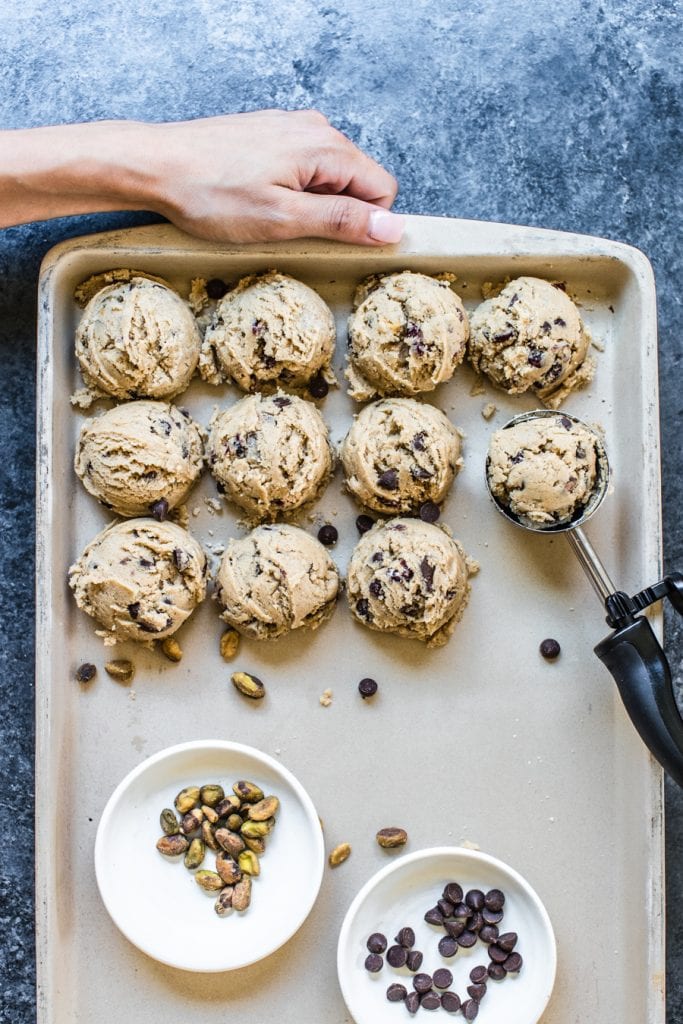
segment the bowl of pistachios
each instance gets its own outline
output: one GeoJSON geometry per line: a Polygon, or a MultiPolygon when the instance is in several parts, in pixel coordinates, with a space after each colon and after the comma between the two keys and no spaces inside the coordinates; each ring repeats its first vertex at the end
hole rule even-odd
{"type": "Polygon", "coordinates": [[[229,741],[203,739],[163,749],[132,769],[110,796],[100,819],[95,844],[95,872],[103,904],[120,931],[142,952],[167,965],[194,972],[219,972],[245,967],[267,957],[290,939],[305,921],[316,900],[323,876],[324,848],[320,823],[311,799],[297,779],[276,760],[254,748],[229,741]]]}

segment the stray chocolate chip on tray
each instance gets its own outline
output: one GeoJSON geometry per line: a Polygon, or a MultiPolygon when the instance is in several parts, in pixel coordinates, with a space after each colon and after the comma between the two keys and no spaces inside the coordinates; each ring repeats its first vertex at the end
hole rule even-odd
{"type": "Polygon", "coordinates": [[[338,530],[331,524],[324,524],[319,530],[317,536],[319,542],[325,546],[333,546],[338,541],[338,530]]]}
{"type": "Polygon", "coordinates": [[[539,650],[542,656],[547,660],[554,660],[561,654],[561,648],[559,642],[551,637],[543,640],[539,646],[539,650]]]}
{"type": "Polygon", "coordinates": [[[369,531],[374,525],[374,520],[368,515],[361,514],[356,519],[356,528],[361,535],[369,531]]]}
{"type": "Polygon", "coordinates": [[[378,692],[378,684],[374,679],[367,677],[361,680],[358,685],[358,689],[361,696],[364,700],[373,696],[378,692]]]}
{"type": "Polygon", "coordinates": [[[419,518],[424,522],[433,524],[437,522],[440,516],[440,508],[434,501],[428,501],[423,503],[419,510],[419,518]]]}
{"type": "Polygon", "coordinates": [[[311,396],[316,399],[321,399],[326,397],[329,391],[329,384],[321,373],[311,379],[308,384],[308,391],[311,396]]]}
{"type": "Polygon", "coordinates": [[[80,665],[77,669],[75,674],[76,678],[79,683],[89,683],[96,675],[97,670],[95,665],[87,662],[80,665]]]}

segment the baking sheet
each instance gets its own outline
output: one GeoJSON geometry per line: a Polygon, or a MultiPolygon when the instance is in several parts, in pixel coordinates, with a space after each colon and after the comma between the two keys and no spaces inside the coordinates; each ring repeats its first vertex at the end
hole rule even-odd
{"type": "MultiPolygon", "coordinates": [[[[84,417],[69,406],[69,395],[80,383],[73,354],[74,286],[89,274],[129,266],[163,276],[186,289],[192,276],[234,278],[273,265],[315,287],[332,307],[338,322],[337,370],[343,366],[345,325],[354,284],[367,273],[407,268],[458,274],[456,289],[470,309],[479,302],[481,283],[529,273],[566,281],[600,347],[595,383],[564,403],[569,413],[603,424],[614,472],[614,492],[586,530],[619,587],[632,592],[659,577],[661,560],[654,283],[647,259],[631,248],[594,238],[503,225],[415,217],[398,248],[371,250],[313,241],[216,249],[164,225],[67,241],[46,256],[39,291],[38,531],[37,536],[37,901],[38,1019],[43,1024],[110,1020],[173,1024],[188,1020],[335,1024],[349,1020],[336,981],[335,948],[342,917],[359,887],[394,854],[377,848],[373,834],[387,824],[408,829],[411,849],[468,841],[511,864],[527,877],[547,906],[558,940],[558,976],[543,1024],[597,1020],[664,1022],[662,777],[624,713],[612,680],[591,650],[607,631],[600,607],[563,537],[528,536],[505,523],[487,499],[482,476],[489,432],[534,401],[492,391],[472,397],[473,373],[465,366],[431,397],[465,433],[464,463],[442,517],[481,567],[463,620],[449,645],[433,651],[409,640],[381,637],[354,624],[343,599],[330,623],[313,634],[295,634],[269,645],[246,641],[232,667],[217,653],[221,627],[215,605],[208,600],[178,634],[185,658],[175,666],[159,654],[120,644],[117,656],[133,656],[138,672],[131,688],[120,687],[102,671],[108,657],[89,619],[75,608],[66,584],[66,570],[88,540],[110,520],[71,472],[74,443],[84,417]],[[353,856],[336,871],[327,870],[318,902],[303,928],[282,950],[256,966],[229,974],[193,975],[159,965],[134,949],[111,923],[96,890],[92,851],[98,818],[113,788],[136,763],[168,744],[211,736],[249,743],[279,758],[304,784],[324,821],[328,848],[348,840],[353,856]],[[268,698],[256,706],[239,698],[228,680],[234,667],[254,671],[267,683],[268,698]],[[536,648],[546,635],[561,640],[563,654],[556,664],[543,663],[536,648]],[[72,679],[75,666],[88,659],[100,668],[95,682],[83,689],[72,679]],[[378,698],[362,703],[355,687],[366,674],[380,682],[378,698]],[[480,413],[489,400],[498,407],[490,423],[480,413]],[[331,707],[318,703],[324,689],[334,690],[331,707]]],[[[340,529],[334,556],[343,572],[356,537],[354,507],[337,474],[315,511],[340,529]]],[[[207,546],[224,543],[238,528],[230,510],[212,516],[203,498],[217,495],[206,477],[188,499],[191,531],[207,546]]],[[[195,383],[178,401],[206,424],[213,406],[233,404],[239,392],[195,383]]],[[[356,408],[341,387],[323,403],[334,441],[342,439],[356,408]]]]}

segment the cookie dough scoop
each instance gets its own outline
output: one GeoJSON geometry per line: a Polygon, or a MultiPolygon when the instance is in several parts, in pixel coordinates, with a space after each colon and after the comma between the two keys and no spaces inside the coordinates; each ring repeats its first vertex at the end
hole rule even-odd
{"type": "MultiPolygon", "coordinates": [[[[607,492],[610,476],[607,455],[601,438],[584,423],[563,413],[559,420],[567,420],[567,425],[560,424],[571,437],[580,432],[582,452],[588,447],[582,437],[589,435],[595,454],[595,473],[592,486],[571,509],[564,505],[558,518],[556,501],[548,496],[547,464],[540,475],[532,469],[531,481],[538,503],[546,511],[555,510],[549,518],[529,515],[529,508],[513,505],[514,481],[510,476],[515,467],[522,467],[527,455],[533,457],[535,448],[517,448],[517,441],[500,443],[494,434],[486,466],[487,485],[494,503],[503,516],[515,525],[536,533],[564,533],[606,612],[606,621],[613,631],[593,649],[613,676],[632,722],[652,754],[678,785],[683,787],[683,723],[674,694],[669,663],[648,619],[640,613],[658,600],[668,597],[677,613],[683,614],[683,573],[675,572],[632,596],[617,590],[583,529],[583,524],[597,511],[607,492]],[[510,465],[506,486],[501,484],[501,450],[509,453],[515,448],[524,458],[507,458],[510,465]]],[[[514,438],[531,429],[537,436],[545,423],[550,437],[558,420],[558,414],[548,410],[537,410],[515,416],[498,434],[508,433],[514,438]]],[[[561,490],[565,490],[564,467],[557,462],[556,471],[561,490]]],[[[585,463],[584,455],[576,455],[578,463],[585,463]]]]}

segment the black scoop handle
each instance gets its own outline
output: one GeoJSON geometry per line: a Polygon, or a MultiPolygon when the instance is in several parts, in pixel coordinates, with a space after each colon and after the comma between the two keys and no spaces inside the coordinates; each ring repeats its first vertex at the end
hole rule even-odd
{"type": "Polygon", "coordinates": [[[595,652],[614,677],[624,704],[633,724],[654,757],[677,784],[683,788],[683,722],[674,697],[670,668],[663,650],[646,618],[639,616],[616,630],[595,647],[595,652]]]}

